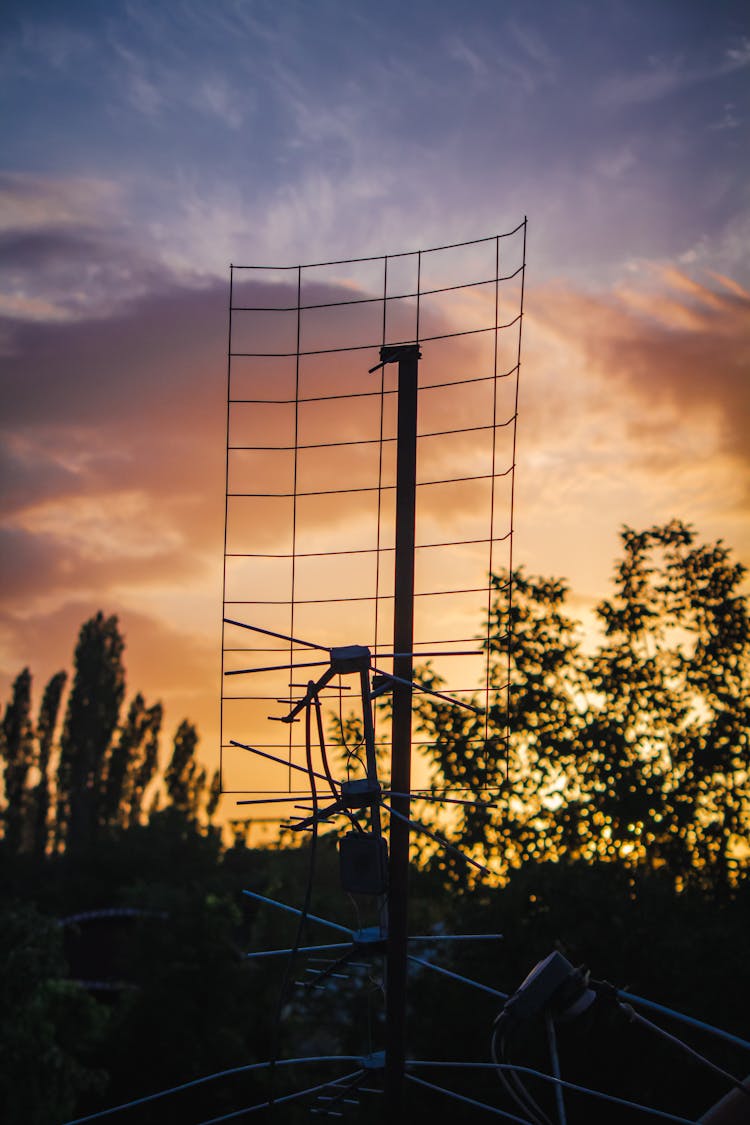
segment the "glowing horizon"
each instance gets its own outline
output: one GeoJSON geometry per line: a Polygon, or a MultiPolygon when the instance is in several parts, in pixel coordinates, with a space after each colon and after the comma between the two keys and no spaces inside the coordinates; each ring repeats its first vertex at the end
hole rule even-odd
{"type": "MultiPolygon", "coordinates": [[[[210,13],[184,0],[102,7],[78,0],[64,11],[10,0],[0,90],[9,107],[0,183],[0,248],[6,267],[0,290],[0,339],[3,376],[3,602],[0,608],[0,685],[4,691],[25,664],[32,668],[36,702],[49,675],[70,665],[78,627],[98,610],[119,615],[125,637],[129,690],[164,701],[166,738],[186,715],[200,727],[202,756],[209,768],[217,762],[226,390],[227,269],[231,261],[296,262],[384,254],[485,236],[529,215],[528,270],[520,392],[514,561],[533,573],[567,577],[574,609],[590,627],[593,607],[605,593],[621,524],[642,528],[678,517],[750,560],[748,409],[750,222],[746,128],[750,52],[744,8],[732,0],[706,22],[699,5],[636,3],[596,14],[553,4],[498,6],[482,0],[460,16],[445,0],[365,10],[333,0],[316,10],[292,0],[282,13],[219,3],[210,13]]],[[[481,315],[478,299],[439,310],[468,324],[481,315]]],[[[351,282],[330,270],[320,283],[374,286],[366,271],[351,282]]]]}

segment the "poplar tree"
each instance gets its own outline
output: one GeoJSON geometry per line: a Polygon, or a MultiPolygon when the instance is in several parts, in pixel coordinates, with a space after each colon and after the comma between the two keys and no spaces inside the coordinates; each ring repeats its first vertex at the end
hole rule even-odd
{"type": "Polygon", "coordinates": [[[31,717],[31,675],[27,667],[16,678],[12,686],[11,701],[7,704],[2,721],[2,750],[5,763],[4,776],[6,806],[5,811],[5,839],[10,853],[18,852],[24,842],[24,827],[29,804],[26,783],[29,770],[34,762],[33,724],[31,717]]]}
{"type": "Polygon", "coordinates": [[[195,757],[198,741],[198,734],[194,725],[187,720],[183,720],[175,733],[172,756],[164,775],[168,798],[172,807],[191,819],[197,819],[206,782],[206,771],[198,765],[195,757]]]}
{"type": "Polygon", "coordinates": [[[116,616],[106,617],[100,612],[82,626],[75,652],[75,672],[63,729],[57,783],[57,838],[60,845],[64,844],[73,852],[85,850],[96,838],[101,808],[101,796],[109,751],[118,720],[125,689],[125,675],[122,659],[124,645],[116,616]]]}
{"type": "Polygon", "coordinates": [[[158,742],[162,718],[162,708],[160,704],[147,708],[143,695],[138,693],[129,706],[126,718],[107,755],[106,771],[102,781],[99,808],[99,823],[110,830],[127,828],[139,822],[144,792],[156,772],[158,761],[158,742]]]}
{"type": "Polygon", "coordinates": [[[47,849],[49,832],[50,784],[49,770],[55,730],[57,725],[62,695],[67,679],[66,673],[62,671],[55,674],[48,683],[45,689],[40,707],[37,723],[37,764],[39,771],[39,781],[33,793],[33,852],[37,858],[43,857],[47,849]]]}

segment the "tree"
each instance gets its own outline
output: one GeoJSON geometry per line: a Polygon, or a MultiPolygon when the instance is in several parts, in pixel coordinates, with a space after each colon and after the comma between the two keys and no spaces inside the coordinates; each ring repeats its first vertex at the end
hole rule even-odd
{"type": "Polygon", "coordinates": [[[698,544],[693,529],[675,521],[640,533],[626,527],[622,533],[624,553],[616,568],[614,595],[596,609],[603,631],[595,652],[585,653],[579,643],[580,626],[563,612],[567,589],[560,581],[512,575],[513,599],[505,597],[511,576],[497,574],[490,622],[493,699],[487,719],[490,739],[484,740],[485,715],[469,720],[449,706],[433,701],[420,703],[419,725],[432,741],[430,754],[440,785],[496,786],[500,793],[486,807],[461,811],[456,832],[467,849],[496,853],[506,869],[531,859],[618,859],[632,866],[668,869],[678,881],[702,881],[713,887],[729,887],[745,862],[740,843],[750,826],[750,792],[747,767],[749,726],[750,634],[747,599],[739,590],[745,572],[720,542],[712,546],[698,544]]]}
{"type": "Polygon", "coordinates": [[[206,801],[206,821],[211,826],[217,811],[221,796],[221,773],[217,769],[212,776],[206,801]]]}
{"type": "Polygon", "coordinates": [[[40,777],[33,795],[33,852],[38,859],[46,853],[48,843],[49,829],[48,821],[50,802],[50,786],[49,769],[54,735],[57,724],[62,695],[67,679],[66,673],[61,671],[55,674],[46,686],[40,708],[37,726],[38,757],[37,761],[40,777]]]}
{"type": "Polygon", "coordinates": [[[6,803],[5,816],[5,838],[8,849],[13,853],[19,851],[22,844],[28,804],[26,785],[27,776],[34,760],[33,724],[31,718],[31,677],[29,669],[25,667],[13,683],[11,699],[7,706],[3,717],[1,731],[3,756],[5,760],[4,778],[6,803]]]}
{"type": "MultiPolygon", "coordinates": [[[[738,846],[750,827],[750,791],[747,766],[750,723],[750,623],[747,600],[738,590],[745,572],[720,542],[712,546],[696,543],[694,530],[677,521],[642,532],[623,530],[624,555],[617,566],[614,598],[603,602],[598,611],[604,627],[604,641],[588,667],[589,680],[595,694],[588,726],[593,736],[585,762],[586,789],[597,794],[608,837],[608,851],[654,867],[666,866],[684,878],[703,879],[713,886],[729,886],[740,861],[738,846]]],[[[602,847],[581,834],[584,845],[602,847]]],[[[580,797],[578,807],[593,803],[580,797]]]]}
{"type": "Polygon", "coordinates": [[[0,1056],[0,1102],[3,1106],[3,1121],[13,1125],[43,1125],[71,1117],[81,1092],[102,1085],[105,1075],[91,1067],[89,1055],[105,1023],[105,1013],[81,987],[68,979],[62,944],[62,931],[54,920],[44,916],[34,907],[20,902],[5,903],[0,910],[0,1038],[4,1046],[0,1056]]]}
{"type": "MultiPolygon", "coordinates": [[[[32,722],[31,677],[28,667],[17,677],[0,725],[0,753],[3,757],[6,804],[3,813],[5,844],[11,852],[28,851],[40,858],[49,850],[80,855],[98,841],[132,829],[158,809],[160,795],[156,784],[163,709],[159,702],[149,706],[141,693],[135,694],[122,721],[120,715],[125,695],[124,640],[116,617],[98,613],[81,626],[74,655],[75,672],[55,762],[55,733],[67,676],[59,671],[46,686],[36,725],[32,722]],[[150,787],[153,795],[148,810],[143,806],[150,787]]],[[[207,786],[207,774],[194,759],[199,734],[186,719],[179,727],[165,780],[171,802],[192,820],[204,819],[210,826],[222,795],[218,771],[207,786]]]]}
{"type": "Polygon", "coordinates": [[[125,675],[122,659],[124,644],[116,616],[105,618],[101,611],[82,626],[75,652],[75,673],[63,730],[58,774],[57,815],[58,843],[65,841],[73,852],[85,849],[94,841],[97,833],[100,794],[106,771],[107,757],[118,721],[125,690],[125,675]]]}
{"type": "Polygon", "coordinates": [[[175,733],[172,756],[164,776],[168,797],[173,808],[193,820],[197,819],[206,784],[206,771],[198,765],[195,757],[198,741],[198,734],[194,725],[185,719],[175,733]]]}
{"type": "Polygon", "coordinates": [[[143,697],[139,692],[131,703],[125,720],[107,756],[106,773],[102,780],[100,821],[110,830],[127,828],[140,822],[144,792],[156,773],[158,762],[158,744],[163,712],[161,703],[148,708],[143,697]]]}

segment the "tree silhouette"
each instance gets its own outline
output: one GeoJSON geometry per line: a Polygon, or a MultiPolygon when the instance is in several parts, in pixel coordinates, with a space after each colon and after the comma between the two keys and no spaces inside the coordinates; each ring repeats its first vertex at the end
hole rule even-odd
{"type": "Polygon", "coordinates": [[[3,1107],[3,1121],[11,1125],[45,1125],[71,1116],[82,1092],[104,1086],[106,1074],[90,1066],[89,1051],[105,1026],[105,1015],[93,999],[73,981],[68,980],[61,927],[30,904],[4,901],[0,909],[0,962],[4,968],[0,978],[0,1040],[4,1045],[0,1057],[0,1103],[3,1107]]]}
{"type": "Polygon", "coordinates": [[[28,795],[26,789],[27,776],[34,761],[33,725],[31,717],[31,674],[26,667],[17,677],[12,686],[12,695],[3,716],[1,733],[3,756],[5,760],[4,778],[6,802],[5,817],[5,837],[10,850],[17,851],[21,846],[28,807],[28,795]]]}
{"type": "Polygon", "coordinates": [[[125,691],[125,675],[122,659],[124,644],[116,617],[106,617],[100,612],[82,626],[75,652],[75,673],[62,735],[57,782],[57,821],[58,843],[64,842],[73,853],[89,848],[97,836],[102,789],[105,783],[107,761],[125,691]]]}
{"type": "MultiPolygon", "coordinates": [[[[67,675],[59,671],[46,686],[35,726],[32,718],[31,673],[25,668],[17,677],[0,725],[0,750],[4,763],[5,806],[2,813],[5,849],[12,854],[25,851],[40,859],[49,851],[81,855],[98,842],[137,827],[159,807],[158,760],[163,711],[160,702],[149,706],[141,692],[135,695],[121,720],[121,710],[125,695],[124,640],[116,617],[98,613],[81,626],[74,654],[75,671],[58,748],[54,742],[67,675]],[[148,815],[144,803],[149,787],[154,791],[148,815]]],[[[178,729],[171,761],[165,777],[167,795],[177,811],[197,824],[213,822],[221,794],[218,771],[207,786],[206,772],[194,759],[199,736],[194,726],[185,720],[178,729]]]]}
{"type": "Polygon", "coordinates": [[[591,655],[580,647],[581,627],[564,612],[567,589],[562,582],[515,573],[509,618],[506,573],[493,577],[497,594],[491,608],[491,685],[496,693],[488,716],[489,740],[484,744],[484,715],[468,720],[448,706],[432,701],[420,703],[420,726],[431,741],[430,755],[440,784],[497,787],[501,792],[487,807],[460,812],[456,830],[466,848],[498,854],[507,869],[530,859],[617,859],[635,867],[664,868],[678,880],[729,887],[746,858],[740,843],[750,827],[750,790],[747,773],[750,663],[750,628],[747,599],[739,590],[745,572],[720,542],[712,546],[697,543],[693,529],[677,521],[642,532],[622,530],[623,556],[616,566],[614,594],[596,608],[603,634],[591,655]],[[505,735],[505,698],[510,700],[509,735],[505,735]],[[504,639],[510,631],[510,660],[504,639]]]}
{"type": "Polygon", "coordinates": [[[107,756],[106,774],[102,781],[100,821],[110,829],[125,829],[140,822],[144,792],[156,773],[158,762],[158,744],[163,710],[160,703],[148,708],[143,697],[139,692],[131,703],[125,720],[107,756]]]}
{"type": "MultiPolygon", "coordinates": [[[[206,771],[196,761],[195,755],[198,743],[198,733],[194,725],[185,719],[175,733],[172,756],[164,775],[165,784],[170,804],[175,810],[191,820],[197,820],[202,804],[206,798],[206,771]]],[[[217,797],[215,792],[217,784],[214,778],[209,799],[212,817],[215,811],[217,797]]]]}
{"type": "Polygon", "coordinates": [[[67,679],[66,672],[58,672],[50,680],[45,689],[38,717],[37,730],[39,781],[33,794],[33,854],[40,859],[46,853],[49,833],[50,783],[49,771],[54,735],[56,730],[62,695],[67,679]]]}
{"type": "Polygon", "coordinates": [[[747,774],[750,668],[750,625],[747,600],[739,591],[745,568],[733,562],[721,542],[712,546],[696,544],[693,530],[676,521],[638,534],[627,528],[623,533],[624,556],[617,566],[615,596],[598,607],[606,639],[590,665],[589,678],[599,704],[591,706],[596,736],[585,764],[609,831],[609,850],[720,885],[729,883],[738,862],[738,845],[750,826],[750,791],[747,774]]]}

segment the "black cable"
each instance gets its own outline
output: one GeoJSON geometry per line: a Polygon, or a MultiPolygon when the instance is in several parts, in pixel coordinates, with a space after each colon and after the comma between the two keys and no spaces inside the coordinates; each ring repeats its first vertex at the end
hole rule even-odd
{"type": "MultiPolygon", "coordinates": [[[[339,801],[339,794],[336,787],[336,783],[331,772],[327,754],[320,699],[316,692],[313,702],[316,709],[316,718],[320,750],[324,773],[327,778],[335,801],[339,801]]],[[[342,810],[356,830],[362,834],[363,830],[350,809],[344,808],[342,810]]],[[[341,700],[341,694],[338,699],[341,700]]]]}
{"type": "Polygon", "coordinates": [[[364,735],[354,746],[350,748],[346,741],[344,731],[343,708],[343,703],[341,695],[339,695],[339,713],[338,717],[341,740],[342,747],[346,756],[345,767],[347,774],[347,780],[350,780],[350,772],[351,768],[350,764],[352,757],[357,761],[361,769],[365,770],[365,765],[357,752],[362,745],[363,747],[365,740],[364,735]]]}
{"type": "Polygon", "coordinates": [[[293,947],[286,964],[285,972],[279,994],[271,1046],[271,1054],[269,1066],[269,1107],[273,1116],[275,1112],[275,1070],[280,1048],[281,1024],[282,1011],[300,946],[310,907],[314,877],[318,836],[317,832],[318,824],[317,818],[318,800],[315,773],[312,766],[311,729],[310,717],[311,703],[308,701],[305,711],[306,758],[313,808],[313,818],[307,883],[293,947]]]}
{"type": "Polygon", "coordinates": [[[328,781],[334,800],[338,800],[338,794],[335,781],[332,775],[327,755],[322,718],[322,713],[319,695],[317,692],[313,700],[316,711],[316,718],[321,757],[324,772],[328,781]]]}

